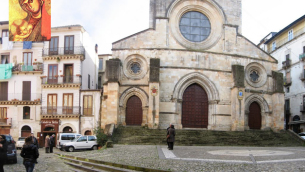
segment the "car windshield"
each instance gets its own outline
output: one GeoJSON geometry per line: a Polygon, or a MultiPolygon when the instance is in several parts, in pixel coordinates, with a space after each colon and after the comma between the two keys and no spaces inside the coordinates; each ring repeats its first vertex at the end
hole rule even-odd
{"type": "Polygon", "coordinates": [[[18,138],[18,141],[25,141],[25,138],[18,138]]]}

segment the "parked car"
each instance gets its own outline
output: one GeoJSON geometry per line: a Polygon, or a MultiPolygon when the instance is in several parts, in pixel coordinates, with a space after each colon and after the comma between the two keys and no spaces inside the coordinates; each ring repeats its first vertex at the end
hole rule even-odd
{"type": "Polygon", "coordinates": [[[19,137],[17,142],[16,145],[16,149],[20,148],[20,150],[23,146],[25,142],[25,138],[27,137],[19,137]]]}
{"type": "Polygon", "coordinates": [[[301,133],[297,134],[304,139],[305,139],[305,132],[303,132],[301,133]]]}
{"type": "Polygon", "coordinates": [[[70,142],[76,138],[78,138],[83,135],[79,134],[73,133],[59,133],[58,135],[56,147],[61,150],[63,150],[62,148],[64,143],[66,143],[70,142]]]}
{"type": "Polygon", "coordinates": [[[4,135],[6,136],[7,148],[7,162],[12,161],[13,163],[17,163],[17,151],[15,145],[16,142],[14,141],[13,137],[9,135],[4,135]]]}
{"type": "Polygon", "coordinates": [[[97,150],[98,146],[97,140],[96,136],[82,136],[77,139],[75,139],[71,142],[70,142],[63,144],[63,149],[67,151],[72,152],[76,149],[90,149],[97,150]]]}

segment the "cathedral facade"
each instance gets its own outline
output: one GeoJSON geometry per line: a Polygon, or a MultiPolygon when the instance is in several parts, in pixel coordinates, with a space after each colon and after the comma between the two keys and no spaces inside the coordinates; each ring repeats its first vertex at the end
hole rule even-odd
{"type": "Polygon", "coordinates": [[[113,43],[112,50],[112,59],[106,60],[106,79],[102,101],[101,114],[101,124],[103,128],[106,124],[147,126],[152,129],[168,127],[171,122],[178,129],[197,128],[211,130],[240,131],[251,129],[266,129],[281,130],[284,126],[284,106],[283,75],[276,72],[278,61],[259,48],[242,35],[241,0],[150,0],[150,25],[148,29],[132,35],[113,43]]]}

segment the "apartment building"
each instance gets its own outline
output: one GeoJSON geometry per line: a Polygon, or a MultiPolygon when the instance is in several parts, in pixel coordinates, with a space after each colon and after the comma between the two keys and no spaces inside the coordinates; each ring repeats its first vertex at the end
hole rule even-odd
{"type": "Polygon", "coordinates": [[[271,38],[267,39],[264,44],[265,50],[278,60],[277,68],[279,72],[283,73],[284,77],[285,104],[285,125],[286,129],[291,129],[297,133],[305,131],[305,61],[305,14],[303,16],[294,21],[278,32],[274,34],[271,38]]]}

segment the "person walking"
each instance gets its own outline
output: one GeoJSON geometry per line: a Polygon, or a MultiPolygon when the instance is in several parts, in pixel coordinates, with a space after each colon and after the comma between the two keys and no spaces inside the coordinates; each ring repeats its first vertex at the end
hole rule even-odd
{"type": "Polygon", "coordinates": [[[50,145],[50,138],[48,134],[45,139],[45,153],[49,153],[50,145]]]}
{"type": "Polygon", "coordinates": [[[173,150],[174,143],[175,139],[175,133],[176,135],[174,125],[171,124],[169,130],[168,128],[167,139],[169,143],[169,150],[173,150]]]}
{"type": "Polygon", "coordinates": [[[0,172],[4,172],[4,170],[3,166],[7,159],[7,149],[6,136],[4,135],[0,135],[0,172]]]}
{"type": "Polygon", "coordinates": [[[37,146],[33,144],[33,140],[32,136],[30,136],[25,139],[25,144],[23,146],[22,150],[20,154],[24,159],[23,158],[23,163],[26,169],[26,172],[33,172],[35,165],[36,161],[37,163],[37,159],[39,156],[39,154],[37,146]]]}
{"type": "MultiPolygon", "coordinates": [[[[168,138],[166,139],[168,147],[167,147],[169,150],[169,145],[168,138]]],[[[167,137],[168,135],[168,131],[171,125],[171,123],[167,129],[167,137]]]]}
{"type": "Polygon", "coordinates": [[[49,140],[51,141],[49,141],[50,153],[53,153],[53,148],[55,145],[55,137],[54,139],[55,135],[56,134],[52,134],[52,135],[49,140]]]}

